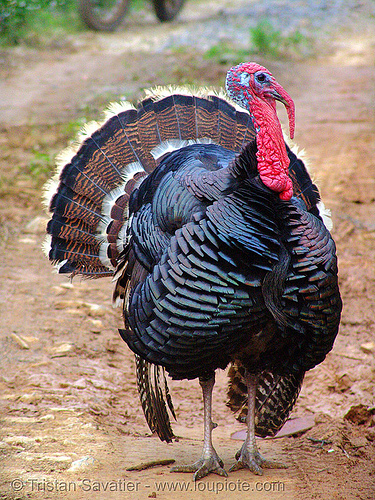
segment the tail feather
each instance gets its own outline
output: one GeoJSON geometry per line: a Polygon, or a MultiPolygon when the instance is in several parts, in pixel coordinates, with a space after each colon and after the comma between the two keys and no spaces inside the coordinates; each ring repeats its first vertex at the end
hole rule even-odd
{"type": "Polygon", "coordinates": [[[185,140],[198,139],[199,137],[197,133],[196,118],[196,106],[195,101],[193,96],[185,95],[176,95],[174,98],[174,105],[176,114],[176,118],[178,122],[179,134],[178,139],[185,140]]]}
{"type": "Polygon", "coordinates": [[[176,418],[170,394],[167,385],[164,368],[147,362],[136,355],[137,381],[138,390],[142,406],[146,420],[151,431],[156,433],[162,441],[171,442],[174,436],[170,421],[168,410],[170,411],[174,418],[176,418]]]}
{"type": "Polygon", "coordinates": [[[163,99],[154,102],[154,110],[156,115],[159,133],[162,143],[170,138],[170,130],[173,129],[174,131],[174,135],[179,139],[181,139],[181,134],[179,126],[178,116],[177,111],[175,107],[175,97],[173,94],[163,99]]]}
{"type": "Polygon", "coordinates": [[[67,239],[68,236],[71,241],[80,241],[89,245],[97,246],[99,243],[97,239],[90,231],[90,227],[83,221],[76,219],[70,221],[64,217],[60,216],[57,213],[56,216],[48,222],[47,230],[49,234],[52,234],[61,239],[67,239]]]}
{"type": "Polygon", "coordinates": [[[218,123],[217,127],[219,135],[219,141],[222,146],[229,149],[233,149],[233,140],[237,134],[236,109],[227,102],[221,99],[216,96],[213,96],[212,99],[218,111],[218,123]]]}
{"type": "MultiPolygon", "coordinates": [[[[266,370],[259,375],[256,395],[255,426],[256,435],[262,437],[273,436],[279,431],[286,421],[294,405],[299,394],[304,376],[304,371],[297,373],[276,374],[266,370]]],[[[237,419],[242,422],[246,421],[248,406],[247,388],[245,380],[245,367],[238,363],[234,363],[230,368],[228,375],[229,379],[228,400],[227,405],[233,412],[237,414],[237,419]]]]}
{"type": "Polygon", "coordinates": [[[138,133],[138,113],[136,109],[133,109],[120,113],[112,118],[115,127],[112,133],[110,129],[106,130],[108,137],[106,144],[109,148],[110,152],[120,159],[122,165],[127,165],[131,163],[137,162],[141,165],[145,165],[145,155],[143,150],[143,146],[138,133]],[[120,130],[118,131],[118,126],[120,126],[120,130]]]}
{"type": "MultiPolygon", "coordinates": [[[[299,157],[287,146],[288,157],[290,158],[289,173],[293,183],[293,187],[294,195],[302,199],[306,206],[307,210],[312,211],[316,211],[315,216],[318,212],[316,207],[320,200],[320,196],[318,188],[312,181],[305,164],[300,157],[299,157]]],[[[300,152],[298,156],[302,156],[300,152]]]]}
{"type": "Polygon", "coordinates": [[[235,151],[240,151],[244,148],[246,144],[251,142],[255,139],[256,135],[255,131],[250,114],[244,113],[237,110],[236,115],[237,129],[235,147],[235,151]]]}
{"type": "Polygon", "coordinates": [[[151,173],[156,166],[155,160],[150,152],[159,144],[162,142],[159,130],[158,123],[154,107],[154,102],[151,97],[142,101],[138,106],[138,130],[140,139],[144,149],[146,157],[144,167],[147,173],[151,173]]]}

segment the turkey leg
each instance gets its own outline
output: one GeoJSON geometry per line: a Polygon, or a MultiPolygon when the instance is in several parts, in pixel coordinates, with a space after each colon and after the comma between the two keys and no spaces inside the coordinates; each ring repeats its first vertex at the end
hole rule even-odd
{"type": "Polygon", "coordinates": [[[244,443],[236,455],[237,463],[232,466],[229,470],[231,472],[243,468],[247,468],[258,475],[262,475],[263,471],[262,468],[287,468],[283,463],[268,460],[261,456],[258,450],[255,437],[255,405],[257,385],[258,380],[257,376],[246,371],[245,377],[246,379],[248,394],[248,410],[246,422],[247,424],[247,435],[244,443]]]}
{"type": "Polygon", "coordinates": [[[199,380],[202,389],[204,406],[204,439],[202,455],[198,461],[190,465],[177,466],[171,467],[171,472],[194,472],[193,480],[195,481],[206,476],[211,472],[215,473],[221,476],[227,476],[227,474],[223,467],[223,462],[217,454],[212,443],[212,430],[218,425],[213,423],[211,414],[212,410],[212,394],[215,381],[215,374],[210,379],[206,380],[201,378],[199,380]]]}

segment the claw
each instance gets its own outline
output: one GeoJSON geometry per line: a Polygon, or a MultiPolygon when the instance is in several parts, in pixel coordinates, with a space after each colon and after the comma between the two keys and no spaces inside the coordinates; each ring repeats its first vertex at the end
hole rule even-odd
{"type": "Polygon", "coordinates": [[[189,472],[194,472],[193,480],[196,481],[206,476],[210,473],[214,473],[223,476],[227,477],[227,472],[225,471],[223,462],[218,456],[215,451],[209,457],[200,459],[196,462],[190,465],[175,466],[170,469],[171,472],[180,472],[184,473],[189,472]]]}
{"type": "Polygon", "coordinates": [[[263,468],[273,469],[286,468],[288,467],[280,462],[268,460],[261,456],[257,449],[249,450],[249,449],[245,442],[244,444],[238,452],[237,451],[236,458],[237,462],[229,469],[229,473],[230,472],[241,469],[246,468],[250,469],[254,474],[259,475],[263,475],[263,468]]]}

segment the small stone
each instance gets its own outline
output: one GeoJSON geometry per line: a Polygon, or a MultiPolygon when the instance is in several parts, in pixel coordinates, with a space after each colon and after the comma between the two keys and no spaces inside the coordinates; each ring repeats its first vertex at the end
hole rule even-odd
{"type": "Polygon", "coordinates": [[[12,424],[14,424],[13,423],[17,425],[22,424],[32,424],[37,422],[38,420],[37,418],[31,417],[4,417],[4,421],[9,423],[12,424]]]}
{"type": "Polygon", "coordinates": [[[55,416],[51,414],[47,414],[43,416],[41,416],[38,420],[38,422],[42,422],[50,420],[54,420],[55,418],[55,416]]]}
{"type": "Polygon", "coordinates": [[[93,386],[97,389],[108,390],[112,390],[110,391],[114,392],[115,387],[113,384],[109,383],[102,379],[99,379],[91,378],[90,381],[93,386]]]}
{"type": "Polygon", "coordinates": [[[26,237],[22,238],[21,237],[18,241],[23,244],[36,244],[36,240],[32,238],[26,237]]]}
{"type": "Polygon", "coordinates": [[[360,348],[362,351],[363,352],[367,354],[373,354],[375,351],[375,343],[371,341],[366,343],[361,344],[360,348]]]}
{"type": "Polygon", "coordinates": [[[69,343],[63,343],[51,348],[51,352],[54,358],[55,357],[61,357],[66,355],[74,349],[74,345],[69,343]]]}
{"type": "Polygon", "coordinates": [[[85,389],[87,385],[86,379],[82,378],[81,378],[72,383],[72,386],[78,389],[85,389]]]}
{"type": "Polygon", "coordinates": [[[81,305],[84,307],[88,310],[88,315],[91,316],[96,317],[100,317],[104,316],[106,311],[104,307],[100,305],[92,303],[85,302],[81,305]]]}
{"type": "Polygon", "coordinates": [[[34,336],[22,335],[18,336],[26,342],[26,343],[30,344],[35,343],[39,341],[39,338],[34,336]]]}
{"type": "Polygon", "coordinates": [[[92,466],[98,461],[94,458],[89,456],[87,456],[73,462],[67,471],[69,472],[82,471],[86,470],[93,467],[92,466]]]}
{"type": "Polygon", "coordinates": [[[77,417],[82,415],[82,413],[73,408],[59,406],[57,407],[53,407],[49,408],[50,411],[59,413],[66,412],[71,413],[77,417]]]}
{"type": "Polygon", "coordinates": [[[27,342],[24,340],[18,335],[14,333],[13,333],[10,335],[13,340],[23,349],[28,349],[30,348],[27,342]]]}
{"type": "Polygon", "coordinates": [[[74,287],[73,283],[69,282],[65,282],[67,283],[62,283],[58,286],[61,288],[66,289],[74,289],[74,287]]]}
{"type": "Polygon", "coordinates": [[[82,302],[80,301],[66,300],[59,300],[61,301],[56,301],[54,305],[56,309],[60,310],[63,309],[74,308],[72,307],[79,308],[82,304],[82,302]]]}
{"type": "Polygon", "coordinates": [[[35,444],[35,439],[32,438],[27,436],[9,436],[4,438],[4,442],[13,445],[20,445],[22,446],[30,444],[35,444]]]}
{"type": "Polygon", "coordinates": [[[33,393],[28,393],[22,394],[19,399],[19,400],[25,403],[34,404],[39,402],[42,398],[41,394],[35,393],[37,392],[31,392],[33,393]]]}
{"type": "Polygon", "coordinates": [[[103,324],[101,320],[89,318],[88,320],[91,324],[90,331],[93,333],[97,334],[101,333],[101,332],[103,328],[103,324]]]}
{"type": "Polygon", "coordinates": [[[65,289],[60,286],[56,286],[58,285],[54,286],[53,285],[52,289],[56,295],[65,295],[67,293],[66,289],[65,289]]]}
{"type": "Polygon", "coordinates": [[[72,458],[70,456],[60,455],[45,455],[39,458],[40,462],[49,466],[54,470],[56,469],[59,470],[64,470],[68,469],[72,462],[72,458]]]}
{"type": "Polygon", "coordinates": [[[83,315],[82,311],[81,311],[78,309],[74,309],[68,308],[67,310],[66,308],[66,313],[73,315],[80,316],[82,316],[83,315]]]}

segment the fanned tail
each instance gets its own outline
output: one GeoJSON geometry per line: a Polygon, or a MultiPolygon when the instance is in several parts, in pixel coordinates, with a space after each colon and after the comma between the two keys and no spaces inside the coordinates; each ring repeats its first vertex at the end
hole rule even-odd
{"type": "Polygon", "coordinates": [[[220,97],[202,92],[195,95],[187,89],[172,89],[156,89],[135,108],[128,103],[112,105],[103,124],[91,124],[82,135],[77,148],[62,156],[55,176],[46,186],[46,205],[53,214],[46,230],[50,236],[44,247],[51,261],[55,263],[59,273],[80,274],[90,277],[112,275],[118,264],[119,256],[129,241],[129,213],[128,206],[130,195],[154,169],[165,144],[169,145],[164,153],[185,146],[187,142],[213,142],[240,151],[245,143],[256,135],[249,114],[220,97]]]}
{"type": "MultiPolygon", "coordinates": [[[[259,376],[256,397],[255,424],[255,429],[256,435],[262,437],[273,436],[279,431],[286,421],[295,403],[300,391],[305,372],[281,374],[276,374],[269,371],[263,371],[259,376]]],[[[233,412],[237,414],[236,418],[242,422],[246,421],[248,406],[247,389],[245,379],[245,368],[237,362],[231,365],[228,373],[229,379],[228,400],[227,405],[233,412]]]]}

